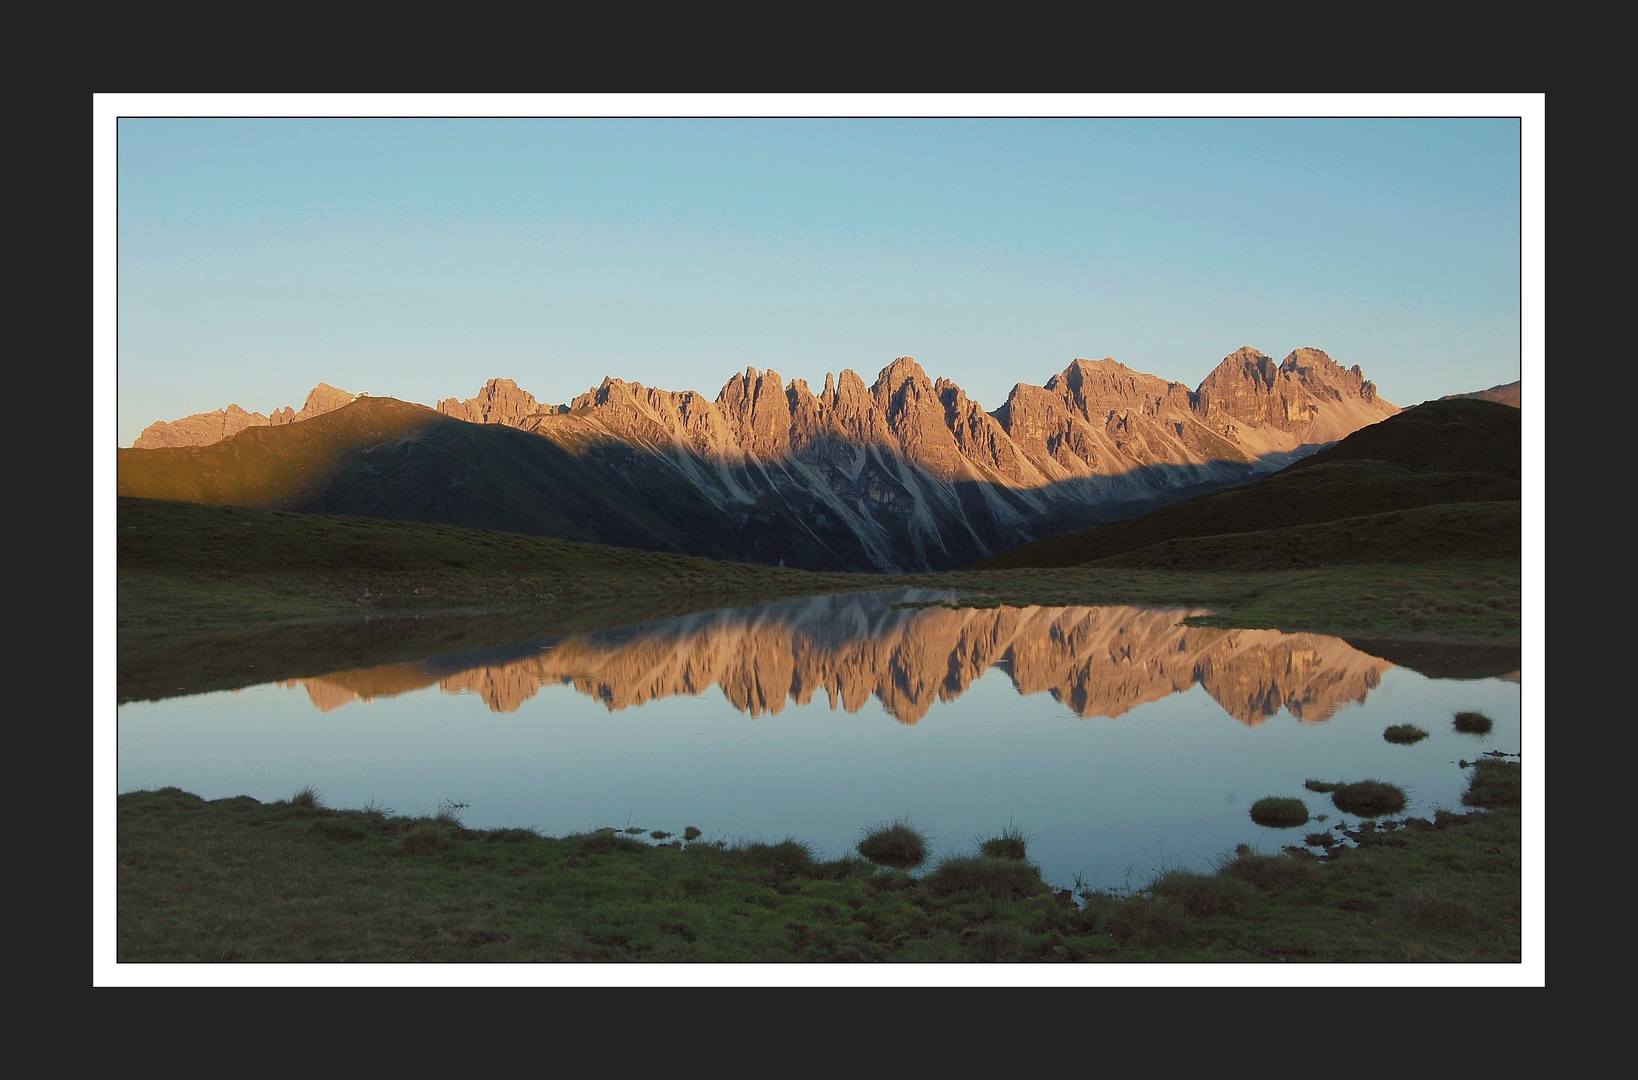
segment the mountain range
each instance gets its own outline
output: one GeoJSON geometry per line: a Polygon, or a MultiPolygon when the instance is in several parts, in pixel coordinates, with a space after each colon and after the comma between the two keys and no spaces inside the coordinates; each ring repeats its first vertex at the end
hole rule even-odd
{"type": "Polygon", "coordinates": [[[1042,536],[1139,514],[1187,496],[1267,475],[1398,412],[1355,367],[1345,368],[1317,349],[1297,349],[1280,362],[1246,347],[1225,358],[1196,388],[1132,370],[1114,360],[1076,360],[1041,386],[1018,383],[1000,408],[987,412],[948,379],[933,379],[910,357],[895,359],[869,386],[851,369],[826,378],[822,391],[753,367],[731,378],[713,401],[694,391],[668,391],[610,378],[565,405],[544,405],[510,379],[491,379],[472,399],[444,399],[435,410],[389,398],[355,397],[321,383],[299,414],[287,408],[265,418],[235,407],[152,426],[119,459],[120,495],[428,521],[821,570],[949,570],[1042,536]]]}

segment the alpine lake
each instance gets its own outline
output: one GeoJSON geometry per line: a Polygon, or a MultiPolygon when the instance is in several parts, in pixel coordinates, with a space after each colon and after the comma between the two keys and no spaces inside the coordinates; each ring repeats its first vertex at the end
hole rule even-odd
{"type": "Polygon", "coordinates": [[[867,826],[905,818],[930,835],[934,856],[971,853],[982,840],[1011,827],[1028,836],[1030,857],[1056,887],[1137,888],[1165,868],[1207,870],[1241,843],[1269,852],[1356,819],[1304,783],[1380,779],[1405,789],[1407,816],[1459,808],[1469,763],[1486,754],[1518,760],[1521,700],[1518,671],[1481,678],[1433,678],[1328,636],[1184,625],[1200,609],[1120,607],[952,608],[940,593],[897,590],[835,595],[699,614],[610,630],[119,706],[119,790],[178,787],[210,799],[241,795],[276,801],[310,785],[327,805],[415,814],[451,810],[470,828],[531,827],[551,836],[613,828],[643,835],[702,829],[698,842],[799,838],[825,858],[850,853],[867,826]],[[1263,796],[1300,798],[1317,821],[1284,830],[1255,823],[1248,808],[1263,796]],[[1453,719],[1465,711],[1489,718],[1488,733],[1461,733],[1453,719]],[[1429,733],[1413,743],[1387,742],[1384,731],[1409,724],[1429,733]]]}

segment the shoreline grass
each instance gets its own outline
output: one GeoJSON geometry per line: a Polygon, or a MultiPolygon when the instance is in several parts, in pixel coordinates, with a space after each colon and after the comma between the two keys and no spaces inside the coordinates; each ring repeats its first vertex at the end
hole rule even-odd
{"type": "Polygon", "coordinates": [[[920,877],[852,856],[825,860],[799,839],[733,845],[695,838],[647,841],[614,829],[553,839],[527,829],[467,830],[452,807],[418,817],[330,808],[311,790],[267,805],[246,797],[206,801],[173,787],[118,797],[117,925],[119,962],[306,961],[727,961],[1516,962],[1520,957],[1520,824],[1516,763],[1490,761],[1475,769],[1474,798],[1493,809],[1362,825],[1319,856],[1294,845],[1270,854],[1244,846],[1223,856],[1215,873],[1167,872],[1131,893],[1052,888],[1029,861],[977,852],[947,856],[920,877]]]}

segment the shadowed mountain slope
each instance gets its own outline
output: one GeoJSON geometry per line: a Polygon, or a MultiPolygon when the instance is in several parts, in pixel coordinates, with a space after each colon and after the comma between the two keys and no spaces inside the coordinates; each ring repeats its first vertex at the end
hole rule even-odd
{"type": "Polygon", "coordinates": [[[388,398],[365,398],[300,425],[253,428],[209,446],[119,451],[118,492],[121,496],[427,522],[720,558],[732,557],[719,541],[739,523],[661,486],[640,496],[603,470],[585,464],[553,443],[510,428],[466,424],[426,408],[388,398]]]}
{"type": "Polygon", "coordinates": [[[1339,443],[1254,482],[1213,491],[1134,518],[1049,537],[976,562],[972,570],[1071,566],[1107,560],[1134,566],[1203,569],[1271,569],[1368,561],[1421,560],[1467,555],[1505,556],[1518,554],[1521,447],[1519,410],[1483,400],[1451,399],[1426,403],[1353,433],[1339,443]]]}

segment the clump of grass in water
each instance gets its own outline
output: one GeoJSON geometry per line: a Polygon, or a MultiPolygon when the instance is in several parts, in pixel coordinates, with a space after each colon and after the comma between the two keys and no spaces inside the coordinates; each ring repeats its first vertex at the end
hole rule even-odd
{"type": "Polygon", "coordinates": [[[1026,861],[1028,838],[1017,826],[1010,825],[999,834],[982,841],[979,846],[980,854],[986,857],[1026,861]]]}
{"type": "Polygon", "coordinates": [[[1492,720],[1483,713],[1472,711],[1463,711],[1453,714],[1453,728],[1459,733],[1480,736],[1489,734],[1494,726],[1492,720]]]}
{"type": "Polygon", "coordinates": [[[1493,808],[1521,805],[1522,797],[1521,791],[1522,769],[1520,763],[1491,759],[1482,759],[1473,763],[1475,771],[1468,790],[1461,798],[1465,805],[1486,808],[1493,808]]]}
{"type": "Polygon", "coordinates": [[[1309,779],[1305,781],[1304,786],[1307,790],[1318,793],[1330,793],[1335,791],[1341,785],[1336,783],[1325,782],[1314,779],[1309,779]]]}
{"type": "Polygon", "coordinates": [[[698,828],[693,826],[687,826],[682,834],[685,841],[691,842],[697,839],[702,835],[702,831],[698,828]]]}
{"type": "Polygon", "coordinates": [[[1249,812],[1253,821],[1260,825],[1277,828],[1292,828],[1306,824],[1311,819],[1305,802],[1296,798],[1269,796],[1258,800],[1252,805],[1249,812]]]}
{"type": "Polygon", "coordinates": [[[1428,732],[1414,725],[1406,724],[1392,725],[1384,730],[1383,737],[1385,741],[1395,744],[1410,744],[1418,742],[1428,737],[1428,732]]]}
{"type": "Polygon", "coordinates": [[[927,856],[927,841],[924,834],[905,820],[879,823],[867,831],[856,845],[861,856],[876,864],[897,869],[908,869],[924,864],[927,856]]]}
{"type": "Polygon", "coordinates": [[[1334,785],[1331,790],[1332,799],[1339,811],[1365,818],[1377,817],[1402,811],[1406,804],[1406,796],[1403,788],[1378,780],[1365,780],[1334,785]]]}

